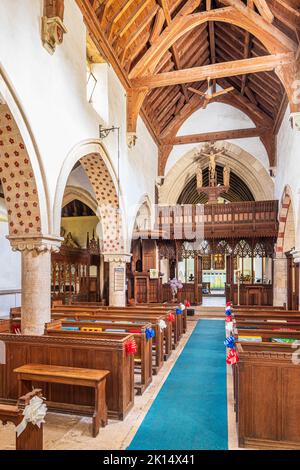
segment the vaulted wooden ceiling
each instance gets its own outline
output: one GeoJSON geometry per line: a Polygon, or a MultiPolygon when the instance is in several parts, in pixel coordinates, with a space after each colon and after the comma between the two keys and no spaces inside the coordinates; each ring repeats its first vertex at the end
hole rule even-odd
{"type": "MultiPolygon", "coordinates": [[[[268,153],[271,166],[275,165],[275,139],[288,103],[287,88],[295,77],[293,70],[299,59],[300,25],[300,0],[77,0],[85,19],[91,38],[104,57],[112,64],[126,89],[128,98],[127,113],[129,132],[135,132],[137,113],[141,114],[160,150],[160,164],[159,173],[163,174],[166,160],[175,142],[178,129],[189,116],[203,105],[203,98],[188,88],[192,88],[201,91],[207,91],[207,76],[212,77],[213,91],[219,86],[223,88],[233,86],[233,91],[214,98],[209,102],[218,101],[229,104],[246,113],[255,123],[256,129],[249,130],[249,136],[259,136],[264,144],[268,153]],[[226,67],[216,65],[226,63],[226,67]],[[202,18],[210,20],[202,22],[202,18]],[[180,31],[186,31],[182,36],[180,31]]],[[[186,136],[183,143],[223,138],[222,132],[220,136],[210,135],[186,136]]],[[[227,131],[227,138],[240,138],[240,133],[227,131]]]]}

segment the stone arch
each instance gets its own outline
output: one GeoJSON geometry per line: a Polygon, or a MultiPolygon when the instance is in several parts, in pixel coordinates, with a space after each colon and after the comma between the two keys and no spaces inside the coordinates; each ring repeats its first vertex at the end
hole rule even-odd
{"type": "Polygon", "coordinates": [[[287,185],[284,189],[280,203],[278,219],[279,223],[278,234],[276,246],[276,254],[282,254],[295,248],[295,222],[291,188],[287,185]]]}
{"type": "Polygon", "coordinates": [[[89,191],[87,191],[83,188],[75,186],[68,185],[66,188],[63,198],[62,207],[64,207],[75,199],[79,200],[80,201],[86,205],[91,209],[92,209],[95,214],[98,215],[98,205],[96,199],[91,195],[89,191]]]}
{"type": "Polygon", "coordinates": [[[132,240],[135,229],[138,228],[141,230],[151,230],[154,224],[155,214],[155,208],[151,202],[150,197],[145,193],[140,199],[138,204],[134,206],[132,216],[132,229],[130,233],[132,233],[132,240]],[[145,224],[145,219],[146,221],[146,227],[145,224]]]}
{"type": "Polygon", "coordinates": [[[79,161],[89,179],[93,189],[95,201],[97,202],[97,209],[96,213],[100,218],[102,227],[103,241],[102,249],[104,253],[124,253],[127,248],[127,240],[125,222],[126,222],[122,192],[115,172],[111,161],[102,143],[98,140],[92,141],[85,141],[74,147],[67,157],[62,167],[57,185],[54,207],[54,219],[56,234],[60,229],[60,213],[67,181],[68,177],[72,170],[75,164],[79,161]],[[120,207],[117,206],[120,201],[120,207]]]}
{"type": "Polygon", "coordinates": [[[44,182],[44,175],[41,162],[26,119],[1,69],[0,74],[0,174],[8,216],[9,232],[10,240],[22,238],[43,237],[51,233],[51,226],[50,211],[48,211],[48,196],[44,182]]]}
{"type": "MultiPolygon", "coordinates": [[[[224,147],[226,151],[226,156],[220,156],[217,162],[224,166],[227,162],[234,172],[241,177],[251,190],[255,200],[271,200],[274,196],[274,182],[263,165],[253,156],[238,146],[229,142],[219,141],[214,145],[218,148],[224,147]]],[[[189,151],[177,161],[169,171],[166,176],[163,184],[160,188],[159,195],[159,204],[176,204],[180,194],[185,185],[196,172],[196,164],[194,160],[195,154],[201,150],[202,145],[200,145],[189,151]]],[[[205,158],[201,164],[205,167],[205,158]]]]}

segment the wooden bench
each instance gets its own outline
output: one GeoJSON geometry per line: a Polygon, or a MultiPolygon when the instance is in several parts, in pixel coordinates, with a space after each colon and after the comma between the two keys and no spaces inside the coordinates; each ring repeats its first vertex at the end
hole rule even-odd
{"type": "Polygon", "coordinates": [[[19,385],[19,394],[28,393],[32,388],[32,383],[40,382],[75,385],[94,388],[95,392],[95,408],[93,418],[92,434],[94,438],[98,435],[100,427],[105,427],[107,423],[106,387],[106,377],[111,373],[107,370],[100,370],[43,364],[27,364],[13,370],[17,374],[19,385]]]}
{"type": "Polygon", "coordinates": [[[134,358],[135,372],[140,372],[140,379],[135,380],[135,388],[138,394],[142,394],[152,381],[152,338],[146,339],[146,329],[151,327],[151,323],[138,322],[115,322],[109,321],[91,320],[84,318],[84,320],[78,321],[72,321],[67,319],[55,320],[46,324],[45,334],[52,335],[70,335],[80,337],[94,337],[99,338],[110,330],[114,332],[118,331],[133,334],[137,347],[137,351],[134,358]]]}
{"type": "MultiPolygon", "coordinates": [[[[42,391],[39,389],[35,389],[24,395],[19,398],[16,405],[0,404],[0,421],[5,425],[10,422],[17,426],[22,422],[23,418],[23,413],[24,409],[29,403],[31,399],[35,396],[42,396],[42,391]]],[[[43,423],[39,427],[29,422],[26,427],[22,433],[18,437],[16,433],[16,450],[43,450],[43,423]]]]}

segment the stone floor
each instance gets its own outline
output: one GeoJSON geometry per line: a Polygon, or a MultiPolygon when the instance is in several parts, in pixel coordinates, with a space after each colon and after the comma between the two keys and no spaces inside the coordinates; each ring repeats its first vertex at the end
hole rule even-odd
{"type": "MultiPolygon", "coordinates": [[[[123,422],[110,420],[106,428],[100,430],[99,435],[95,438],[91,437],[91,420],[90,418],[67,415],[48,413],[46,419],[46,424],[44,428],[44,449],[49,450],[111,450],[126,449],[136,432],[143,419],[179,356],[196,325],[196,321],[188,321],[188,330],[182,339],[178,348],[174,351],[168,361],[163,366],[158,375],[154,376],[151,384],[142,396],[135,396],[135,405],[123,422]]],[[[227,370],[228,404],[228,422],[229,444],[229,449],[237,449],[237,441],[235,419],[233,411],[232,377],[230,366],[227,370]]],[[[9,424],[0,428],[0,450],[14,450],[15,440],[14,426],[9,424]]]]}

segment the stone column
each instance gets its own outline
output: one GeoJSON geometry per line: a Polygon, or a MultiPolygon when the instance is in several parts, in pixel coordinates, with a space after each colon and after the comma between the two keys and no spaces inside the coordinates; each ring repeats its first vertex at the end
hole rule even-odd
{"type": "Polygon", "coordinates": [[[29,335],[42,335],[44,332],[44,327],[45,323],[50,321],[51,317],[51,252],[59,250],[61,239],[50,237],[46,237],[24,238],[20,239],[9,237],[10,242],[14,251],[21,251],[21,261],[22,271],[21,282],[22,286],[21,303],[21,328],[22,334],[29,335]]]}
{"type": "Polygon", "coordinates": [[[282,306],[287,303],[287,259],[285,255],[281,253],[276,253],[276,257],[274,259],[274,267],[273,290],[273,306],[282,306]]]}
{"type": "Polygon", "coordinates": [[[124,254],[104,254],[104,261],[109,263],[109,306],[126,306],[126,263],[129,263],[131,258],[131,254],[124,254]]]}

